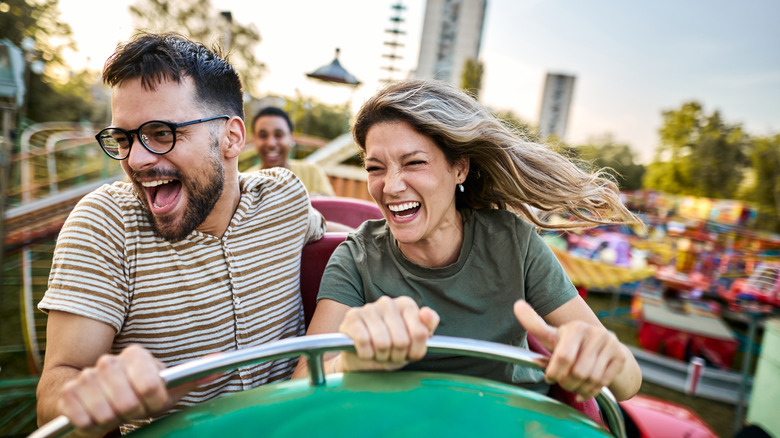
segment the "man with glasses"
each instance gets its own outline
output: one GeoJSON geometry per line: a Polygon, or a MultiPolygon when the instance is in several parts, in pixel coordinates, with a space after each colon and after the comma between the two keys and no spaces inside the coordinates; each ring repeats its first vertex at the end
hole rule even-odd
{"type": "Polygon", "coordinates": [[[112,87],[112,126],[101,130],[95,138],[106,154],[120,163],[129,180],[103,186],[85,197],[73,211],[58,237],[47,293],[38,307],[49,312],[44,368],[38,388],[38,419],[41,424],[63,413],[84,434],[103,435],[121,424],[125,432],[160,414],[233,392],[290,377],[296,361],[282,360],[250,366],[169,391],[158,375],[162,368],[210,354],[304,334],[303,316],[298,283],[301,247],[323,236],[325,225],[321,215],[311,208],[304,186],[289,170],[279,168],[248,174],[238,173],[238,158],[246,139],[240,78],[231,65],[207,48],[175,34],[146,34],[118,48],[105,64],[103,80],[112,87]]]}

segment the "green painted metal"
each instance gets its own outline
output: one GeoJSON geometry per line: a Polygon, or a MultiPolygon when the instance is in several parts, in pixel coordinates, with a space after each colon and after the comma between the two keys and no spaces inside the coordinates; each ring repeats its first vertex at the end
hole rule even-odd
{"type": "Polygon", "coordinates": [[[198,437],[229,436],[233,438],[248,436],[276,437],[427,436],[467,437],[482,436],[533,436],[600,437],[611,436],[605,429],[574,409],[534,392],[480,378],[440,373],[398,372],[394,373],[350,373],[342,375],[329,375],[325,385],[314,387],[305,378],[263,386],[201,404],[161,419],[133,433],[133,437],[198,437]]]}

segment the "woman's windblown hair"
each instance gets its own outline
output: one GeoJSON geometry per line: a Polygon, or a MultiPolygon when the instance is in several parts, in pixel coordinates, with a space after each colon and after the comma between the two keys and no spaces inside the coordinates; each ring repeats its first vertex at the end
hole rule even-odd
{"type": "Polygon", "coordinates": [[[590,173],[578,167],[573,161],[543,145],[529,141],[491,114],[470,95],[443,82],[430,80],[410,80],[390,85],[369,99],[358,112],[353,130],[354,137],[362,153],[365,154],[367,133],[374,124],[386,122],[406,122],[418,132],[432,139],[444,153],[450,163],[462,158],[470,159],[470,169],[462,192],[456,192],[457,207],[510,209],[543,229],[572,229],[605,224],[642,223],[621,202],[617,185],[610,175],[602,170],[590,173]],[[564,216],[569,221],[552,223],[547,219],[554,213],[564,216]]]}

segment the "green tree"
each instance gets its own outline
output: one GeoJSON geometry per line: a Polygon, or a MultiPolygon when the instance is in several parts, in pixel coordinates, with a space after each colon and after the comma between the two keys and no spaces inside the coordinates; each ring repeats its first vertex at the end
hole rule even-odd
{"type": "Polygon", "coordinates": [[[49,78],[55,69],[66,67],[62,54],[65,47],[75,50],[76,46],[72,36],[72,30],[68,24],[63,22],[59,17],[58,0],[43,0],[39,1],[19,0],[3,0],[0,4],[0,38],[5,38],[21,48],[24,38],[34,38],[36,55],[45,63],[44,77],[49,78]]]}
{"type": "Polygon", "coordinates": [[[470,92],[478,101],[482,86],[482,80],[484,69],[483,63],[469,57],[465,62],[461,77],[461,81],[460,88],[469,92],[470,92]]]}
{"type": "Polygon", "coordinates": [[[265,70],[265,65],[256,58],[255,50],[261,39],[259,32],[254,25],[243,25],[234,20],[229,12],[218,12],[213,8],[210,0],[139,0],[129,8],[134,19],[136,28],[153,32],[175,31],[208,46],[218,44],[229,52],[229,59],[241,76],[246,91],[251,94],[255,84],[261,77],[265,70]]]}
{"type": "Polygon", "coordinates": [[[729,126],[724,123],[716,110],[712,115],[704,118],[700,128],[696,145],[691,152],[691,172],[692,178],[699,191],[703,196],[722,199],[734,198],[740,183],[744,176],[744,170],[749,166],[745,151],[747,139],[740,126],[729,126]]]}
{"type": "Polygon", "coordinates": [[[4,38],[21,48],[23,39],[30,38],[35,42],[34,49],[27,54],[27,63],[40,62],[43,67],[42,72],[36,72],[28,67],[25,76],[27,91],[25,106],[19,109],[26,118],[36,122],[53,121],[78,121],[89,113],[86,84],[79,82],[71,82],[72,76],[64,73],[70,70],[63,58],[64,49],[77,50],[70,26],[61,20],[57,0],[32,1],[28,0],[2,0],[0,4],[0,38],[4,38]]]}
{"type": "Polygon", "coordinates": [[[605,168],[608,173],[611,174],[622,190],[637,190],[642,188],[642,178],[645,172],[645,167],[635,162],[636,155],[628,145],[616,143],[611,136],[607,135],[603,137],[591,139],[588,144],[577,146],[576,148],[579,158],[590,163],[593,167],[600,168],[605,168]]]}
{"type": "Polygon", "coordinates": [[[780,134],[772,136],[755,138],[751,143],[748,154],[752,165],[750,182],[745,185],[741,198],[758,204],[759,210],[758,227],[780,232],[780,134]]]}
{"type": "Polygon", "coordinates": [[[656,157],[654,161],[647,169],[644,181],[644,187],[663,191],[674,194],[680,194],[692,187],[689,157],[691,146],[690,141],[697,129],[697,121],[702,111],[701,105],[695,102],[687,102],[677,111],[663,111],[663,124],[659,132],[661,143],[656,150],[656,157]]]}
{"type": "Polygon", "coordinates": [[[537,127],[526,121],[521,118],[511,110],[502,110],[494,112],[494,116],[503,122],[507,126],[523,136],[530,141],[535,142],[539,142],[540,140],[537,127]]]}
{"type": "Polygon", "coordinates": [[[643,187],[664,191],[669,193],[718,198],[734,198],[748,163],[745,154],[747,139],[740,126],[725,124],[717,110],[710,115],[705,114],[701,105],[696,102],[688,102],[683,104],[679,110],[663,111],[663,124],[659,131],[660,137],[660,146],[657,150],[654,162],[648,166],[643,182],[643,187]]]}
{"type": "Polygon", "coordinates": [[[31,79],[29,84],[27,112],[26,117],[31,121],[37,122],[58,121],[80,121],[84,120],[95,121],[103,121],[106,117],[93,117],[93,106],[89,100],[84,97],[82,91],[73,87],[68,90],[67,84],[50,83],[37,76],[35,79],[31,79]]]}
{"type": "Polygon", "coordinates": [[[682,175],[688,175],[689,172],[687,168],[688,161],[660,161],[656,160],[647,166],[642,182],[642,186],[646,189],[651,189],[672,194],[691,194],[687,186],[682,183],[682,175]]]}
{"type": "Polygon", "coordinates": [[[305,135],[317,137],[329,140],[333,139],[349,131],[350,110],[347,104],[341,105],[328,105],[309,97],[298,96],[295,100],[288,100],[284,109],[289,114],[294,126],[295,131],[305,135]]]}

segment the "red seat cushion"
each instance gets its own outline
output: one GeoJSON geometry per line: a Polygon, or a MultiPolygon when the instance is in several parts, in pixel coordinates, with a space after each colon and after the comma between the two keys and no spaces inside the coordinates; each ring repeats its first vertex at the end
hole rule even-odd
{"type": "Polygon", "coordinates": [[[316,305],[318,292],[321,280],[324,270],[331,255],[337,246],[346,239],[347,233],[330,233],[325,233],[323,238],[318,241],[310,243],[304,246],[301,259],[300,285],[306,324],[307,327],[313,315],[316,305]]]}
{"type": "Polygon", "coordinates": [[[322,196],[311,197],[311,204],[316,209],[330,222],[337,222],[355,228],[361,225],[364,221],[372,219],[381,219],[383,216],[379,208],[375,203],[355,198],[322,196]]]}

